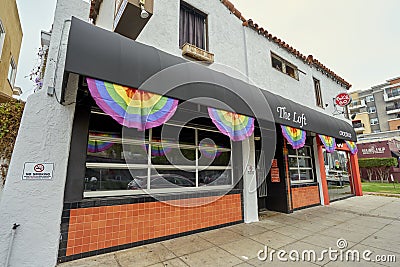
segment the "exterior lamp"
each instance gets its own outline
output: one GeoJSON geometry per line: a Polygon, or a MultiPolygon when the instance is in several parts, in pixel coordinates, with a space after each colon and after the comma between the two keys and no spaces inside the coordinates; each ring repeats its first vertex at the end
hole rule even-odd
{"type": "Polygon", "coordinates": [[[145,0],[140,0],[140,6],[141,10],[140,17],[143,19],[147,19],[149,17],[149,13],[145,10],[145,0]]]}

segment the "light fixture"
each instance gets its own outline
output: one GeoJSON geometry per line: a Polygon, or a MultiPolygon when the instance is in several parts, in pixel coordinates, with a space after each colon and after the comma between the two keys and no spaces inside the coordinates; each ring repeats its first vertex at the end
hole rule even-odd
{"type": "Polygon", "coordinates": [[[140,0],[140,4],[141,12],[140,17],[143,19],[147,19],[149,17],[149,13],[145,10],[145,0],[140,0]]]}

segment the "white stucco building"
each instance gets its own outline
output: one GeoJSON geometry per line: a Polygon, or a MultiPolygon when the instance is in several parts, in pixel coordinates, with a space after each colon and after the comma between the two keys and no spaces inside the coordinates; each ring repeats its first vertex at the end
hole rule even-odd
{"type": "Polygon", "coordinates": [[[57,263],[100,254],[237,223],[258,221],[258,210],[269,209],[288,213],[315,205],[327,205],[331,200],[361,194],[357,158],[350,146],[355,139],[354,129],[343,115],[333,116],[336,108],[332,100],[336,95],[349,89],[351,85],[311,56],[305,56],[242,15],[229,1],[161,0],[98,1],[58,0],[54,20],[42,89],[28,98],[0,206],[0,265],[8,261],[11,266],[53,266],[57,263]],[[117,111],[129,116],[129,103],[123,102],[134,98],[138,94],[142,101],[163,96],[157,103],[180,103],[166,111],[157,105],[156,111],[164,111],[162,125],[147,126],[139,131],[118,121],[117,111]],[[238,130],[246,139],[223,130],[223,123],[213,116],[213,109],[227,116],[233,112],[249,124],[238,130]],[[48,179],[27,179],[31,162],[35,173],[52,168],[48,179]],[[282,132],[281,126],[301,135],[297,149],[282,132]],[[346,188],[340,193],[328,190],[328,184],[336,182],[339,173],[346,188]],[[180,130],[178,138],[168,138],[160,133],[163,127],[180,130]],[[322,137],[337,141],[332,153],[326,153],[322,137]],[[207,138],[214,142],[210,145],[201,142],[207,138]],[[13,233],[13,223],[21,225],[13,233]],[[202,162],[211,153],[211,161],[202,162]],[[142,139],[135,137],[140,132],[142,139]]]}

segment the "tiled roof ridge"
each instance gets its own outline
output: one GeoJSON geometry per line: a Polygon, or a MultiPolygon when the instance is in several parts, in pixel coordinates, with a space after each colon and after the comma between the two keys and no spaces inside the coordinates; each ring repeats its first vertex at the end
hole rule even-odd
{"type": "Polygon", "coordinates": [[[246,20],[242,15],[240,11],[236,9],[234,5],[228,0],[218,0],[223,4],[229,9],[229,11],[237,17],[243,22],[242,25],[250,28],[257,32],[266,38],[270,41],[275,43],[279,46],[295,56],[295,57],[300,59],[304,62],[309,65],[314,66],[324,74],[334,80],[335,80],[343,85],[348,89],[350,89],[352,85],[331,70],[316,59],[311,55],[306,56],[282,40],[277,37],[272,35],[268,31],[261,27],[256,23],[254,23],[252,19],[246,20]]]}

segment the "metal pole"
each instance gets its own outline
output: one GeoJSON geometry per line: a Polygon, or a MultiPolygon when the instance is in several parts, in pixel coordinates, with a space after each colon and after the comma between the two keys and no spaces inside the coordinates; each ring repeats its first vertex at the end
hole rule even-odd
{"type": "Polygon", "coordinates": [[[5,267],[8,267],[9,266],[9,262],[11,255],[13,243],[15,235],[16,230],[20,225],[16,223],[15,222],[12,228],[11,237],[9,244],[8,252],[6,260],[5,267]]]}

